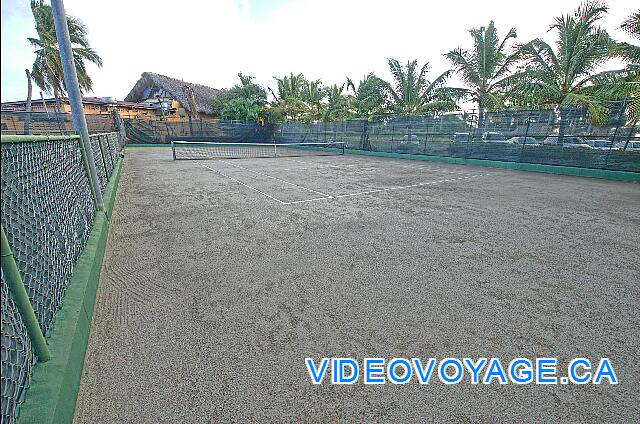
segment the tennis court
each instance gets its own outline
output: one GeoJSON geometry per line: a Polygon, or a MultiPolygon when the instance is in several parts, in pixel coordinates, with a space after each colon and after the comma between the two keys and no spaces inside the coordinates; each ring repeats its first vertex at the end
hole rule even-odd
{"type": "Polygon", "coordinates": [[[127,148],[111,224],[76,412],[75,422],[431,422],[558,422],[632,422],[640,416],[639,379],[640,321],[638,317],[640,261],[640,185],[631,183],[370,156],[341,155],[213,160],[173,160],[170,148],[127,148]],[[579,356],[611,358],[620,382],[619,386],[453,385],[426,385],[342,386],[310,384],[303,358],[333,357],[557,357],[564,360],[579,356]]]}

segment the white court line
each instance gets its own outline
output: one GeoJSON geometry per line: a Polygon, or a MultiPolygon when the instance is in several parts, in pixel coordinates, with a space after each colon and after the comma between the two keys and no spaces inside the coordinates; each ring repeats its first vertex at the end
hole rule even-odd
{"type": "Polygon", "coordinates": [[[334,168],[341,168],[361,166],[360,164],[344,164],[342,165],[329,165],[309,166],[305,167],[285,168],[278,168],[275,170],[280,171],[288,171],[311,170],[317,169],[334,168]]]}
{"type": "MultiPolygon", "coordinates": [[[[484,176],[487,174],[476,174],[462,177],[445,179],[431,181],[402,186],[398,186],[378,189],[374,189],[360,192],[350,193],[338,195],[334,195],[332,199],[336,199],[364,195],[378,193],[411,188],[447,182],[451,182],[484,176]]],[[[313,202],[323,200],[329,200],[329,197],[319,198],[307,199],[298,201],[286,202],[283,204],[288,205],[313,202]]]]}
{"type": "MultiPolygon", "coordinates": [[[[377,171],[390,169],[388,166],[374,166],[378,163],[355,162],[357,163],[326,165],[311,166],[288,168],[276,168],[275,171],[291,171],[310,170],[332,168],[336,168],[341,169],[351,167],[358,167],[362,169],[377,171]]],[[[435,171],[448,174],[456,174],[467,175],[470,173],[466,170],[448,169],[432,166],[417,166],[395,165],[390,168],[402,169],[423,170],[435,171]]],[[[296,162],[299,163],[309,165],[309,162],[296,162]]]]}
{"type": "MultiPolygon", "coordinates": [[[[418,187],[446,182],[452,182],[466,179],[480,177],[488,174],[479,174],[463,176],[456,178],[443,179],[402,186],[397,186],[352,193],[330,196],[319,192],[323,197],[287,202],[280,200],[245,183],[227,175],[195,160],[193,161],[197,164],[235,182],[283,205],[289,205],[313,202],[317,201],[351,197],[357,196],[391,191],[418,187]]],[[[280,179],[248,169],[234,165],[233,166],[263,175],[274,179],[283,182],[293,185],[297,187],[304,188],[280,179]]],[[[312,192],[315,190],[307,189],[312,192]]]]}
{"type": "Polygon", "coordinates": [[[333,197],[323,197],[308,199],[300,200],[296,201],[286,202],[283,204],[288,205],[297,204],[302,203],[313,202],[321,200],[329,200],[337,198],[339,196],[335,196],[333,197]]]}
{"type": "Polygon", "coordinates": [[[279,203],[285,205],[289,204],[278,199],[253,187],[238,180],[225,174],[214,169],[195,160],[194,162],[205,168],[210,170],[237,183],[241,185],[259,193],[279,203]]]}
{"type": "Polygon", "coordinates": [[[332,196],[303,186],[298,185],[293,183],[273,176],[257,171],[253,170],[228,162],[224,162],[234,167],[254,173],[286,184],[311,192],[324,196],[328,198],[332,198],[332,196]]]}
{"type": "Polygon", "coordinates": [[[329,155],[325,156],[319,155],[317,156],[312,156],[313,160],[311,161],[307,158],[308,159],[302,159],[299,157],[285,157],[279,158],[284,162],[290,162],[299,163],[307,165],[311,162],[313,162],[317,161],[321,163],[327,160],[332,160],[336,159],[340,161],[340,163],[345,162],[350,162],[354,164],[363,164],[367,162],[359,158],[352,157],[348,157],[345,155],[329,155]]]}

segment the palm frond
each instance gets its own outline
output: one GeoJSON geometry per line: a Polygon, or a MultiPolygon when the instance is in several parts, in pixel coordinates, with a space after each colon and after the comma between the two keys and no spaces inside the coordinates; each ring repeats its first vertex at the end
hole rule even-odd
{"type": "Polygon", "coordinates": [[[639,11],[634,12],[630,17],[626,19],[620,27],[622,30],[626,32],[633,37],[640,40],[640,9],[639,11]]]}
{"type": "Polygon", "coordinates": [[[453,64],[455,72],[459,73],[465,83],[473,87],[479,87],[480,85],[479,75],[475,70],[475,66],[472,62],[467,51],[460,49],[455,49],[444,55],[453,64]]]}
{"type": "MultiPolygon", "coordinates": [[[[30,4],[35,23],[37,36],[28,38],[29,43],[34,47],[36,57],[31,71],[34,76],[34,82],[43,91],[64,94],[66,90],[64,83],[64,75],[61,64],[52,11],[50,5],[46,4],[41,0],[32,0],[30,4]]],[[[101,67],[103,63],[101,58],[95,50],[89,45],[87,27],[78,19],[68,15],[67,21],[75,66],[80,87],[82,91],[92,91],[93,82],[87,71],[86,62],[91,62],[101,67]]]]}
{"type": "Polygon", "coordinates": [[[509,52],[509,42],[517,37],[516,28],[511,28],[503,38],[499,37],[494,21],[490,21],[486,27],[473,28],[469,32],[473,40],[473,47],[470,51],[459,48],[451,51],[445,55],[451,63],[454,69],[461,77],[468,89],[466,97],[472,99],[478,103],[478,107],[482,109],[486,105],[494,105],[497,98],[504,97],[503,93],[498,92],[502,86],[502,80],[510,74],[515,64],[520,58],[520,51],[516,50],[509,52]]]}
{"type": "Polygon", "coordinates": [[[520,45],[519,49],[524,59],[527,60],[530,66],[543,71],[546,75],[558,77],[558,60],[554,51],[543,39],[535,39],[521,46],[520,45]]]}
{"type": "Polygon", "coordinates": [[[623,60],[628,63],[640,64],[640,46],[638,46],[623,42],[620,42],[615,45],[612,50],[612,56],[617,57],[623,60]]]}

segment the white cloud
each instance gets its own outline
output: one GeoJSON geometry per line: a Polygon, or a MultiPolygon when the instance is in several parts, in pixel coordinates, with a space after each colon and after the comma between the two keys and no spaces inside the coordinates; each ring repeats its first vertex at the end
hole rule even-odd
{"type": "MultiPolygon", "coordinates": [[[[414,58],[432,63],[432,77],[449,68],[443,53],[458,46],[470,47],[469,28],[485,25],[493,18],[502,35],[512,26],[517,28],[520,42],[540,36],[553,40],[546,32],[554,16],[575,10],[578,0],[540,0],[533,2],[472,1],[436,2],[401,0],[379,2],[359,0],[294,0],[282,3],[265,13],[266,5],[247,0],[189,1],[122,1],[98,2],[78,0],[65,0],[67,12],[83,20],[89,28],[90,42],[104,59],[103,69],[90,68],[97,96],[113,96],[123,99],[143,71],[151,71],[219,88],[235,84],[239,70],[255,76],[260,84],[274,86],[273,76],[302,72],[310,78],[321,78],[325,84],[344,82],[346,75],[357,80],[371,70],[388,78],[385,58],[392,56],[404,60],[414,58]]],[[[2,100],[24,98],[24,77],[20,76],[33,60],[31,50],[23,38],[33,33],[28,16],[6,14],[3,1],[2,28],[2,100]]],[[[610,15],[601,23],[616,37],[625,38],[616,28],[636,7],[633,2],[618,0],[610,4],[610,15]]]]}

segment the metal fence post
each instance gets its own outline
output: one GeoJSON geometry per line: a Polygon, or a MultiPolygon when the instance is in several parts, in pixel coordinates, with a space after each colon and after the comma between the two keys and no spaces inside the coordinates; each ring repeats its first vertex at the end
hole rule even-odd
{"type": "Polygon", "coordinates": [[[25,326],[37,356],[40,362],[47,362],[51,357],[50,352],[47,346],[46,341],[40,327],[15,261],[13,254],[3,227],[0,226],[1,232],[1,267],[9,289],[12,295],[13,300],[25,326]]]}
{"type": "Polygon", "coordinates": [[[98,140],[98,146],[100,153],[100,158],[103,165],[103,168],[105,172],[105,177],[107,173],[107,164],[106,164],[104,152],[102,144],[102,135],[100,134],[97,136],[98,140]]]}
{"type": "Polygon", "coordinates": [[[469,123],[468,138],[468,142],[463,150],[465,159],[468,155],[468,150],[472,149],[475,137],[475,133],[473,137],[472,138],[473,127],[473,123],[475,115],[475,110],[474,108],[471,112],[469,123]],[[466,147],[469,146],[471,147],[466,147]]]}
{"type": "MultiPolygon", "coordinates": [[[[608,163],[608,159],[614,145],[615,144],[618,131],[621,124],[622,118],[624,116],[624,112],[626,107],[626,100],[624,100],[620,109],[616,123],[616,127],[613,134],[610,146],[605,157],[605,162],[603,166],[605,168],[607,167],[608,163]]],[[[625,147],[626,149],[626,144],[625,147]]]]}
{"type": "Polygon", "coordinates": [[[520,161],[522,161],[522,156],[524,152],[526,143],[527,142],[528,132],[529,131],[531,115],[532,111],[530,109],[527,119],[527,123],[526,127],[525,132],[523,143],[520,156],[520,161]]]}
{"type": "Polygon", "coordinates": [[[631,129],[628,133],[624,146],[622,150],[625,151],[626,151],[629,142],[631,138],[635,132],[637,125],[637,121],[633,121],[633,125],[631,129]]]}
{"type": "Polygon", "coordinates": [[[361,132],[361,148],[362,150],[366,150],[367,144],[367,125],[368,121],[363,119],[362,123],[361,132]]]}
{"type": "MultiPolygon", "coordinates": [[[[78,144],[81,155],[83,166],[86,173],[88,182],[93,199],[97,211],[101,210],[98,205],[95,192],[95,185],[93,182],[92,177],[89,166],[89,159],[85,150],[84,144],[80,138],[78,144]]],[[[90,159],[93,160],[93,158],[90,159]]]]}
{"type": "MultiPolygon", "coordinates": [[[[115,163],[113,159],[113,155],[111,149],[110,143],[109,142],[109,138],[108,134],[102,134],[100,139],[104,141],[104,143],[106,146],[106,150],[108,150],[107,155],[109,159],[109,163],[111,164],[111,171],[112,173],[115,166],[115,163]]],[[[105,167],[105,171],[107,175],[107,182],[110,178],[110,174],[108,174],[106,169],[105,167]]],[[[103,160],[104,158],[104,150],[103,152],[103,160]]]]}
{"type": "Polygon", "coordinates": [[[392,123],[391,130],[391,138],[390,151],[393,152],[394,144],[395,125],[395,123],[392,123]]]}

